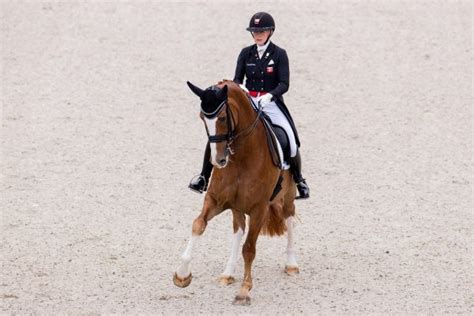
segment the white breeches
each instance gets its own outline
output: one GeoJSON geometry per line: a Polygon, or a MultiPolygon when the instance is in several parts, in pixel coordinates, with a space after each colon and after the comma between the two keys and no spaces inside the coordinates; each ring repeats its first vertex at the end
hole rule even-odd
{"type": "MultiPolygon", "coordinates": [[[[287,135],[289,140],[291,153],[291,157],[295,157],[297,153],[297,146],[295,136],[291,127],[285,115],[279,108],[275,102],[270,102],[263,108],[263,112],[271,118],[272,124],[282,127],[285,131],[287,135]]],[[[256,97],[252,97],[255,104],[259,104],[256,97]]]]}

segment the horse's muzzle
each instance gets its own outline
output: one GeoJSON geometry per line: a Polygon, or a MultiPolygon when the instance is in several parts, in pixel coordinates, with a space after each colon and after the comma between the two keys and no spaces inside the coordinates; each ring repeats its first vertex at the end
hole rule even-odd
{"type": "Polygon", "coordinates": [[[228,157],[226,156],[222,158],[216,160],[215,166],[218,168],[225,168],[227,165],[228,161],[228,157]]]}

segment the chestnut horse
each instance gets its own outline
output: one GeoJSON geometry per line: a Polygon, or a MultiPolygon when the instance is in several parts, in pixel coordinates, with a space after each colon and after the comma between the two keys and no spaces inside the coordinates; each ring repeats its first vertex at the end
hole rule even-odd
{"type": "Polygon", "coordinates": [[[204,122],[211,146],[211,159],[214,169],[201,212],[192,224],[192,235],[182,256],[182,260],[173,277],[176,286],[185,287],[191,283],[192,275],[189,267],[194,244],[203,233],[209,221],[215,216],[227,209],[232,209],[234,237],[232,243],[230,257],[224,272],[219,278],[220,283],[226,285],[235,282],[234,274],[239,246],[246,227],[245,214],[249,217],[248,235],[242,249],[245,265],[243,281],[239,292],[235,298],[234,304],[250,305],[250,291],[252,287],[251,267],[256,253],[256,242],[260,233],[272,236],[288,233],[287,257],[285,272],[291,275],[299,272],[295,257],[293,241],[293,227],[295,212],[294,200],[296,192],[294,180],[289,170],[281,170],[273,164],[268,147],[263,124],[260,119],[262,112],[254,110],[246,93],[235,83],[225,80],[205,90],[200,89],[188,82],[189,87],[201,100],[201,118],[204,122]],[[271,202],[270,199],[280,175],[283,176],[282,189],[271,202]]]}

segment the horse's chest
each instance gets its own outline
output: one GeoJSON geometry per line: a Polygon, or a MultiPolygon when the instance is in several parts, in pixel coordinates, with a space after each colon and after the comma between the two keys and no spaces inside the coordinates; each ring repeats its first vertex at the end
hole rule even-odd
{"type": "Polygon", "coordinates": [[[242,180],[235,184],[235,190],[233,194],[232,207],[246,213],[251,211],[254,205],[259,204],[264,201],[268,200],[267,195],[266,188],[260,184],[254,181],[242,180]]]}

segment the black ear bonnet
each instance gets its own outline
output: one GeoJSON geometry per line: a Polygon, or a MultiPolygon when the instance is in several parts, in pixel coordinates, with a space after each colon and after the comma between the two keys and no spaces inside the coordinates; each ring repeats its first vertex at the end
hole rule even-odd
{"type": "Polygon", "coordinates": [[[227,100],[227,86],[221,89],[215,86],[211,86],[204,91],[201,97],[201,112],[208,118],[213,118],[217,116],[220,111],[223,107],[227,100]]]}
{"type": "Polygon", "coordinates": [[[226,103],[227,99],[227,94],[228,88],[226,84],[223,88],[219,88],[216,86],[212,86],[204,90],[199,88],[188,81],[187,80],[187,84],[193,93],[200,97],[201,101],[201,111],[205,116],[209,118],[213,118],[217,116],[220,111],[226,103]]]}

